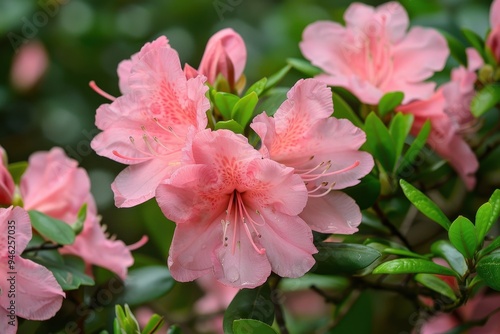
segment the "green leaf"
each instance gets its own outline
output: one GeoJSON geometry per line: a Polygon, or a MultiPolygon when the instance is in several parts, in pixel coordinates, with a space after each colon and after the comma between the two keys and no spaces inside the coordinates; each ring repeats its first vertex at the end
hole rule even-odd
{"type": "Polygon", "coordinates": [[[162,327],[163,327],[165,323],[164,318],[160,316],[157,314],[153,314],[152,316],[142,331],[141,334],[152,334],[154,333],[162,327]]]}
{"type": "Polygon", "coordinates": [[[405,115],[401,113],[397,113],[397,114],[392,120],[389,128],[389,132],[395,144],[395,155],[397,160],[402,153],[404,145],[406,138],[410,132],[413,122],[414,118],[412,114],[405,115]]]}
{"type": "Polygon", "coordinates": [[[49,260],[50,259],[35,256],[37,257],[27,257],[50,270],[53,274],[61,288],[66,291],[78,289],[82,285],[93,286],[95,283],[93,279],[85,274],[85,266],[82,259],[71,256],[64,256],[64,263],[56,262],[49,260]]]}
{"type": "Polygon", "coordinates": [[[32,225],[43,237],[54,242],[58,244],[65,245],[69,245],[73,243],[75,239],[75,233],[70,225],[62,221],[48,216],[38,211],[34,210],[28,211],[32,225]]]}
{"type": "Polygon", "coordinates": [[[86,204],[85,202],[79,210],[77,216],[77,221],[71,225],[72,228],[75,234],[75,236],[81,233],[83,229],[87,214],[87,203],[86,204]]]}
{"type": "Polygon", "coordinates": [[[214,101],[213,101],[216,107],[220,112],[225,120],[230,120],[232,111],[235,105],[240,99],[239,97],[233,94],[228,93],[224,92],[217,92],[214,96],[214,101]]]}
{"type": "Polygon", "coordinates": [[[488,225],[491,226],[497,221],[500,216],[500,190],[496,189],[491,196],[488,202],[491,204],[492,208],[492,213],[490,219],[490,221],[488,225]]]}
{"type": "Polygon", "coordinates": [[[467,66],[467,58],[465,50],[466,50],[465,46],[456,38],[452,35],[445,31],[441,30],[438,31],[445,37],[449,47],[451,55],[462,65],[467,66]]]}
{"type": "Polygon", "coordinates": [[[362,178],[360,184],[341,190],[355,200],[361,210],[367,209],[373,205],[379,196],[380,194],[381,187],[379,179],[369,174],[362,178]]]}
{"type": "Polygon", "coordinates": [[[476,269],[478,275],[483,279],[487,286],[495,290],[500,291],[500,253],[493,253],[482,258],[477,264],[476,269]]]}
{"type": "Polygon", "coordinates": [[[489,231],[492,226],[494,221],[491,220],[492,212],[492,205],[488,202],[482,205],[478,210],[476,214],[475,223],[476,230],[477,236],[477,240],[479,244],[482,244],[484,238],[489,231]]]}
{"type": "Polygon", "coordinates": [[[456,273],[450,269],[437,264],[429,260],[404,258],[406,259],[397,259],[393,260],[383,263],[377,267],[373,270],[373,274],[406,274],[421,273],[436,274],[452,276],[456,276],[456,273]]]}
{"type": "Polygon", "coordinates": [[[272,325],[274,318],[274,305],[271,299],[271,290],[268,284],[263,284],[262,286],[252,289],[244,289],[240,290],[229,305],[224,315],[223,324],[224,333],[229,334],[233,334],[233,321],[241,319],[253,319],[261,321],[269,325],[272,325]]]}
{"type": "Polygon", "coordinates": [[[473,48],[477,50],[483,59],[486,59],[485,50],[485,45],[484,41],[480,36],[470,29],[462,28],[461,30],[463,35],[464,35],[467,40],[472,46],[473,48]]]}
{"type": "Polygon", "coordinates": [[[396,92],[390,92],[383,95],[379,102],[378,108],[379,116],[383,117],[388,113],[393,110],[401,104],[404,98],[404,93],[399,91],[394,91],[396,92]]]}
{"type": "Polygon", "coordinates": [[[265,77],[264,77],[250,86],[245,93],[244,96],[248,95],[253,92],[258,96],[265,90],[268,79],[265,77]]]}
{"type": "Polygon", "coordinates": [[[346,101],[338,94],[334,93],[332,97],[334,106],[334,113],[333,115],[335,118],[342,119],[342,118],[350,120],[354,125],[360,128],[363,128],[363,123],[358,116],[352,109],[346,101]]]}
{"type": "Polygon", "coordinates": [[[405,195],[414,206],[421,212],[430,219],[434,221],[440,225],[447,230],[450,228],[451,223],[447,217],[437,205],[430,199],[424,194],[409,183],[402,179],[401,178],[400,183],[401,187],[405,195]]]}
{"type": "Polygon", "coordinates": [[[231,118],[240,124],[243,129],[245,128],[248,123],[252,118],[254,110],[258,102],[258,96],[254,91],[241,98],[236,104],[235,104],[231,113],[231,118]]]}
{"type": "Polygon", "coordinates": [[[370,247],[358,244],[340,243],[321,243],[317,245],[318,253],[313,255],[317,263],[315,267],[313,267],[312,272],[316,274],[330,275],[341,274],[351,274],[359,270],[366,268],[381,256],[381,253],[375,249],[370,247]]]}
{"type": "Polygon", "coordinates": [[[494,251],[499,248],[500,248],[500,236],[498,237],[497,237],[486,247],[480,251],[479,256],[479,257],[483,257],[483,256],[488,254],[494,251]]]}
{"type": "Polygon", "coordinates": [[[428,258],[424,256],[410,251],[405,249],[393,248],[387,248],[383,250],[383,253],[388,254],[396,255],[413,258],[418,258],[426,260],[428,260],[428,258]]]}
{"type": "Polygon", "coordinates": [[[20,161],[22,162],[17,162],[9,164],[8,166],[8,170],[11,175],[13,179],[15,184],[19,184],[21,178],[28,166],[28,162],[24,161],[20,161]]]}
{"type": "Polygon", "coordinates": [[[408,174],[412,173],[415,171],[410,167],[416,159],[420,153],[425,144],[430,133],[431,127],[430,121],[428,119],[424,124],[419,133],[410,146],[404,155],[397,169],[397,174],[407,178],[408,174]]]}
{"type": "Polygon", "coordinates": [[[395,144],[388,130],[383,123],[374,112],[371,112],[366,119],[364,129],[367,138],[363,147],[375,157],[382,165],[386,171],[392,171],[396,161],[395,148],[395,144]]]}
{"type": "Polygon", "coordinates": [[[220,121],[215,124],[215,130],[226,129],[238,134],[243,134],[244,130],[242,126],[237,122],[236,121],[231,119],[231,120],[224,121],[220,121]]]}
{"type": "Polygon", "coordinates": [[[485,86],[485,87],[476,93],[471,102],[471,112],[475,117],[479,117],[492,108],[498,103],[500,102],[500,84],[493,83],[485,86]]]}
{"type": "Polygon", "coordinates": [[[266,112],[267,116],[273,116],[276,111],[281,104],[286,100],[289,88],[283,87],[277,87],[269,91],[266,95],[261,98],[256,108],[256,115],[262,112],[266,112]]]}
{"type": "Polygon", "coordinates": [[[438,240],[431,245],[431,252],[436,255],[446,260],[452,269],[462,276],[465,274],[468,268],[464,256],[452,245],[448,242],[444,240],[438,240]]]}
{"type": "MultiPolygon", "coordinates": [[[[290,70],[292,66],[288,64],[286,66],[281,69],[277,72],[273,74],[268,78],[264,91],[265,92],[275,87],[286,75],[290,70]]],[[[258,94],[259,96],[262,94],[258,94]]]]}
{"type": "Polygon", "coordinates": [[[149,266],[131,270],[128,275],[124,283],[125,290],[120,299],[120,303],[126,303],[133,306],[154,300],[164,295],[171,290],[175,282],[171,276],[167,267],[159,265],[157,266],[149,266]]]}
{"type": "Polygon", "coordinates": [[[257,320],[251,319],[242,319],[233,321],[233,333],[236,334],[278,334],[272,327],[267,324],[257,320]]]}
{"type": "Polygon", "coordinates": [[[181,334],[182,332],[181,328],[180,327],[176,325],[173,325],[169,327],[167,334],[181,334]]]}
{"type": "Polygon", "coordinates": [[[433,275],[429,274],[418,274],[415,276],[415,280],[420,283],[424,286],[447,297],[453,301],[458,300],[453,290],[446,282],[439,278],[433,275]]]}
{"type": "Polygon", "coordinates": [[[301,59],[293,58],[289,58],[285,61],[290,65],[297,70],[308,76],[313,77],[319,74],[323,71],[319,68],[310,64],[308,61],[301,59]]]}
{"type": "Polygon", "coordinates": [[[467,259],[471,259],[474,257],[478,244],[474,224],[470,220],[463,216],[459,216],[451,225],[449,229],[448,234],[450,240],[454,247],[467,259]]]}

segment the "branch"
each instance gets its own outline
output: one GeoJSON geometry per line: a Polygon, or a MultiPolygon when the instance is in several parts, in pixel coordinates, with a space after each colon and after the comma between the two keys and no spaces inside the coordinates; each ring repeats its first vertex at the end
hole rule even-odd
{"type": "Polygon", "coordinates": [[[404,235],[401,234],[401,233],[387,218],[378,204],[378,203],[373,204],[373,208],[375,212],[381,221],[384,226],[388,227],[391,232],[397,237],[401,240],[401,242],[409,249],[407,250],[413,251],[412,247],[404,235]]]}
{"type": "Polygon", "coordinates": [[[27,248],[23,251],[23,253],[34,252],[46,250],[52,250],[57,249],[63,247],[63,245],[59,244],[54,244],[50,242],[46,242],[42,244],[40,244],[40,245],[27,248]]]}

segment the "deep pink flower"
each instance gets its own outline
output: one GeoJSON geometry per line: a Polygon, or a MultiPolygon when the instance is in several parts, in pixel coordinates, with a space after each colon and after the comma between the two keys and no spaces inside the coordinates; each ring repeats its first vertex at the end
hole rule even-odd
{"type": "Polygon", "coordinates": [[[60,308],[65,295],[52,273],[46,268],[30,260],[24,259],[21,255],[32,236],[32,228],[27,212],[19,207],[11,207],[7,208],[0,208],[0,300],[0,332],[6,334],[13,334],[17,332],[17,316],[32,320],[45,320],[53,317],[60,308]]]}
{"type": "Polygon", "coordinates": [[[197,72],[206,76],[209,84],[214,84],[218,76],[221,75],[228,80],[229,86],[232,90],[237,90],[236,85],[242,75],[246,63],[247,53],[245,44],[240,35],[230,28],[226,28],[218,32],[211,37],[207,44],[197,72]]]}
{"type": "Polygon", "coordinates": [[[67,157],[61,148],[54,148],[48,152],[37,152],[30,156],[28,168],[21,179],[20,190],[25,210],[36,210],[54,218],[61,220],[69,224],[76,222],[78,213],[83,204],[87,203],[87,215],[82,232],[76,238],[74,244],[65,246],[59,250],[64,254],[71,254],[81,257],[86,263],[88,267],[93,264],[109,269],[125,280],[127,270],[133,263],[133,258],[128,247],[121,240],[112,240],[107,238],[99,223],[100,219],[97,215],[95,203],[90,191],[90,181],[85,169],[77,167],[77,162],[67,157]]]}
{"type": "Polygon", "coordinates": [[[370,172],[374,164],[371,154],[359,150],[366,138],[365,133],[347,120],[330,117],[333,112],[332,92],[324,83],[314,79],[298,80],[287,95],[288,99],[279,107],[274,116],[270,117],[263,113],[255,117],[251,126],[262,139],[261,151],[264,156],[293,168],[307,184],[309,197],[306,207],[300,215],[310,226],[314,230],[325,233],[350,234],[356,232],[361,219],[360,210],[352,198],[337,190],[352,186],[358,183],[361,178],[370,172]]]}
{"type": "Polygon", "coordinates": [[[0,205],[11,205],[15,189],[15,185],[13,180],[7,168],[7,156],[5,150],[0,145],[0,205]]]}
{"type": "Polygon", "coordinates": [[[478,60],[479,56],[475,50],[467,49],[470,65],[468,69],[460,67],[452,71],[451,81],[441,86],[429,100],[415,101],[399,107],[398,111],[413,114],[415,118],[411,132],[414,136],[418,133],[428,118],[431,122],[431,132],[427,141],[430,146],[442,157],[447,160],[462,178],[468,190],[473,190],[476,180],[474,175],[479,166],[476,156],[464,139],[463,134],[471,131],[474,121],[470,111],[470,103],[475,93],[474,84],[477,77],[474,71],[481,66],[482,62],[478,60]]]}
{"type": "Polygon", "coordinates": [[[405,10],[398,2],[390,2],[375,8],[359,3],[351,4],[344,14],[346,28],[335,22],[322,21],[316,22],[305,28],[300,48],[305,57],[325,72],[317,77],[330,85],[343,87],[349,90],[363,102],[376,105],[385,92],[400,91],[405,93],[404,103],[417,99],[430,98],[436,85],[431,82],[423,82],[436,72],[443,69],[449,53],[446,41],[436,30],[414,27],[406,34],[410,22],[405,10]]]}
{"type": "Polygon", "coordinates": [[[490,22],[491,30],[486,41],[486,45],[490,48],[497,61],[500,62],[500,1],[494,0],[491,5],[490,10],[490,22]]]}
{"type": "Polygon", "coordinates": [[[115,202],[118,207],[130,207],[141,203],[153,197],[156,187],[178,167],[182,158],[182,150],[186,143],[188,134],[205,129],[207,123],[206,112],[209,108],[209,102],[205,94],[207,90],[202,76],[186,79],[181,67],[177,52],[169,47],[164,37],[145,45],[137,57],[133,57],[129,64],[121,67],[131,67],[128,82],[125,89],[127,93],[108,104],[100,105],[96,115],[96,126],[103,131],[93,139],[91,146],[98,154],[131,166],[119,174],[112,185],[115,196],[115,202]]]}
{"type": "Polygon", "coordinates": [[[305,222],[297,216],[305,206],[307,199],[307,191],[301,178],[293,173],[293,169],[265,158],[249,144],[246,138],[226,130],[215,131],[205,130],[195,136],[192,143],[191,163],[179,168],[171,177],[158,187],[156,198],[164,214],[177,224],[170,250],[168,263],[173,277],[179,281],[190,281],[213,271],[218,281],[229,286],[251,288],[263,284],[272,271],[283,277],[298,277],[307,272],[314,263],[312,254],[317,252],[312,242],[312,232],[305,222]]]}

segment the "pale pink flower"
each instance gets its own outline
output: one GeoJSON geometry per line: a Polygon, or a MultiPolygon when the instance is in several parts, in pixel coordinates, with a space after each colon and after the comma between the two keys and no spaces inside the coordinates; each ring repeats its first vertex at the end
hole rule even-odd
{"type": "Polygon", "coordinates": [[[274,116],[270,117],[263,113],[255,117],[251,126],[262,140],[261,152],[264,156],[290,167],[307,183],[309,198],[306,207],[300,215],[313,230],[325,233],[350,234],[356,232],[361,219],[360,210],[352,198],[337,190],[352,186],[359,183],[360,179],[372,170],[374,163],[370,154],[359,150],[366,138],[365,133],[347,120],[330,117],[333,112],[332,92],[324,83],[314,79],[302,79],[297,82],[287,94],[287,100],[279,107],[274,116]]]}
{"type": "Polygon", "coordinates": [[[221,74],[228,82],[231,90],[237,90],[236,85],[242,75],[246,63],[247,53],[245,43],[240,35],[230,28],[226,28],[218,32],[211,37],[208,42],[197,72],[206,76],[208,83],[213,85],[216,81],[217,77],[221,74]]]}
{"type": "Polygon", "coordinates": [[[19,47],[19,52],[14,56],[10,74],[10,79],[13,86],[17,89],[23,91],[31,90],[40,80],[46,71],[49,63],[47,52],[43,44],[38,41],[32,41],[19,47]]]}
{"type": "Polygon", "coordinates": [[[30,156],[28,168],[21,178],[20,187],[20,193],[26,210],[37,210],[49,216],[63,221],[71,225],[77,221],[78,212],[83,205],[87,203],[87,213],[82,232],[76,237],[75,242],[60,249],[62,254],[71,254],[81,257],[86,263],[88,268],[93,264],[109,269],[125,280],[127,270],[133,263],[133,258],[129,249],[122,241],[108,239],[99,223],[100,219],[97,215],[95,202],[90,192],[90,181],[85,169],[77,167],[77,162],[67,157],[62,149],[54,148],[48,152],[36,152],[30,156]]]}
{"type": "Polygon", "coordinates": [[[0,332],[6,334],[13,334],[17,332],[17,316],[32,320],[45,320],[53,317],[61,307],[63,298],[65,295],[52,273],[46,268],[30,260],[24,259],[21,255],[32,236],[32,228],[27,212],[19,207],[10,207],[8,208],[0,208],[0,313],[0,332]]]}
{"type": "Polygon", "coordinates": [[[168,262],[172,276],[179,281],[190,281],[212,272],[221,283],[238,288],[251,288],[263,284],[272,271],[283,277],[300,277],[314,265],[312,254],[317,252],[312,241],[312,231],[298,215],[303,209],[307,200],[307,191],[301,178],[290,168],[265,158],[249,144],[246,138],[226,130],[211,131],[206,129],[193,138],[190,163],[180,168],[157,189],[156,198],[164,214],[177,224],[170,250],[168,262]]]}
{"type": "Polygon", "coordinates": [[[168,46],[165,38],[160,39],[144,46],[137,57],[133,57],[128,82],[123,88],[127,93],[112,102],[99,107],[96,116],[96,126],[103,131],[93,139],[91,146],[98,154],[131,166],[119,174],[112,185],[115,196],[115,202],[118,207],[132,207],[153,197],[156,187],[178,167],[182,158],[182,150],[186,143],[188,134],[205,129],[207,123],[206,112],[209,108],[209,102],[205,94],[208,88],[204,84],[204,76],[186,79],[182,70],[177,52],[168,46]]]}
{"type": "Polygon", "coordinates": [[[303,56],[325,72],[317,77],[330,85],[343,87],[350,91],[364,103],[376,105],[386,92],[401,91],[405,93],[404,103],[417,99],[429,98],[432,94],[436,83],[423,81],[432,76],[434,72],[442,70],[449,54],[446,40],[435,30],[418,27],[414,27],[406,33],[409,25],[408,15],[403,7],[397,2],[389,2],[376,8],[360,3],[351,4],[344,14],[346,28],[335,22],[318,21],[305,28],[300,46],[303,56]]]}
{"type": "Polygon", "coordinates": [[[491,30],[486,41],[486,45],[490,48],[498,63],[500,60],[500,0],[494,0],[491,5],[490,12],[490,22],[491,30]]]}
{"type": "Polygon", "coordinates": [[[11,205],[15,189],[15,185],[13,180],[7,168],[7,156],[5,150],[0,145],[0,205],[11,205]]]}
{"type": "Polygon", "coordinates": [[[411,132],[414,136],[418,134],[425,122],[429,119],[431,123],[431,132],[428,138],[427,142],[440,156],[447,160],[462,178],[468,190],[472,190],[476,184],[475,173],[479,166],[477,158],[463,137],[464,133],[471,131],[474,121],[470,111],[470,103],[475,94],[474,83],[477,77],[474,71],[481,66],[482,62],[478,60],[479,56],[475,50],[467,49],[470,65],[468,69],[460,67],[452,71],[451,81],[441,86],[429,100],[415,101],[399,107],[398,111],[415,115],[414,121],[411,132]]]}

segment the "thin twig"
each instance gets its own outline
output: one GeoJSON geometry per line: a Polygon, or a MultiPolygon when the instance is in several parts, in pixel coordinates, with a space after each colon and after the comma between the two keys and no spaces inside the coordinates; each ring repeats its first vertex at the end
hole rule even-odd
{"type": "Polygon", "coordinates": [[[397,237],[401,240],[401,242],[409,249],[407,250],[413,251],[412,247],[404,235],[402,235],[400,231],[389,221],[383,212],[377,202],[373,206],[373,208],[384,226],[388,227],[391,232],[397,237]]]}
{"type": "Polygon", "coordinates": [[[40,245],[31,247],[25,249],[23,253],[32,252],[34,252],[46,250],[52,250],[57,249],[63,247],[63,245],[59,244],[55,244],[48,242],[47,242],[40,245]]]}

